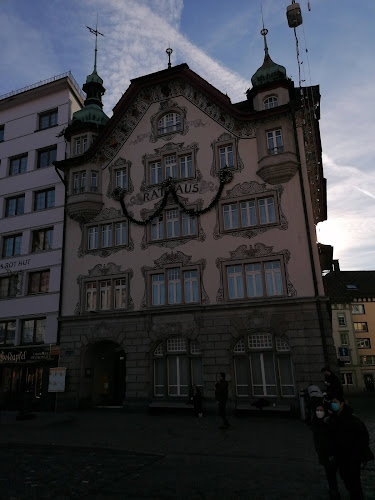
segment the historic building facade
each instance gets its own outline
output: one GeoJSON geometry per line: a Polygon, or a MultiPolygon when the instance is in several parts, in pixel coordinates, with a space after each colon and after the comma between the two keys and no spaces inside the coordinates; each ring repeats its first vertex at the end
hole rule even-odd
{"type": "MultiPolygon", "coordinates": [[[[64,273],[60,323],[61,367],[66,367],[66,391],[58,395],[58,408],[110,405],[147,407],[185,402],[191,384],[201,386],[207,405],[214,400],[214,386],[219,372],[226,372],[230,383],[230,397],[233,405],[246,407],[255,399],[263,398],[282,407],[296,406],[299,389],[321,381],[321,365],[336,360],[316,244],[315,225],[326,218],[326,187],[322,168],[319,129],[319,87],[296,89],[283,68],[270,59],[266,45],[264,63],[254,75],[245,101],[236,104],[184,64],[133,80],[95,143],[85,152],[75,149],[83,134],[79,124],[65,133],[71,147],[71,158],[54,164],[63,173],[67,191],[64,273]]],[[[91,105],[101,110],[102,81],[95,70],[86,89],[91,105]]],[[[87,112],[83,131],[91,120],[87,112]]]]}
{"type": "Polygon", "coordinates": [[[333,269],[323,277],[327,296],[330,298],[332,311],[332,322],[333,336],[338,358],[340,359],[340,349],[345,355],[348,351],[349,357],[341,356],[340,370],[342,382],[348,397],[353,393],[368,391],[374,391],[375,387],[375,290],[374,283],[375,271],[341,271],[337,259],[333,264],[333,269]]]}
{"type": "Polygon", "coordinates": [[[11,408],[22,406],[22,399],[26,393],[42,401],[45,408],[53,408],[53,398],[48,395],[49,368],[58,365],[58,320],[63,239],[65,188],[53,165],[53,161],[65,159],[66,143],[61,132],[69,124],[72,114],[83,106],[82,92],[71,74],[67,73],[0,97],[0,252],[0,407],[11,408]]]}

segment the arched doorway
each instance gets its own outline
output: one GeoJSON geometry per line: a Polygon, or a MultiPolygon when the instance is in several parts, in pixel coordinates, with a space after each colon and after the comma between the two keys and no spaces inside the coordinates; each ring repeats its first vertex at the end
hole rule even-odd
{"type": "Polygon", "coordinates": [[[86,350],[83,357],[81,384],[81,392],[80,399],[82,404],[97,406],[122,406],[124,401],[126,389],[125,382],[126,371],[125,354],[123,348],[118,344],[112,341],[100,341],[89,345],[86,350]]]}

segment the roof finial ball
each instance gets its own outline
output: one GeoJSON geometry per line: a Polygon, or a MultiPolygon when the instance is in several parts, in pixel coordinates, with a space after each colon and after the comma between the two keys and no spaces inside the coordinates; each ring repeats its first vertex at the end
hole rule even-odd
{"type": "Polygon", "coordinates": [[[168,65],[168,69],[172,68],[171,67],[171,55],[173,52],[172,48],[168,47],[166,50],[166,52],[168,56],[169,60],[168,65]]]}

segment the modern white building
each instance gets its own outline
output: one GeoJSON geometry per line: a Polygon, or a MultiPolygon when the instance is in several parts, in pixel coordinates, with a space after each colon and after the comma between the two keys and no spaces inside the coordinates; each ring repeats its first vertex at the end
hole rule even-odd
{"type": "Polygon", "coordinates": [[[0,312],[0,391],[2,407],[9,408],[19,406],[21,397],[26,393],[46,396],[41,399],[47,407],[53,404],[53,398],[48,397],[49,367],[57,366],[58,354],[58,321],[63,241],[65,188],[52,162],[66,158],[66,142],[62,133],[70,122],[73,113],[81,109],[84,101],[84,95],[70,72],[0,96],[0,312]]]}

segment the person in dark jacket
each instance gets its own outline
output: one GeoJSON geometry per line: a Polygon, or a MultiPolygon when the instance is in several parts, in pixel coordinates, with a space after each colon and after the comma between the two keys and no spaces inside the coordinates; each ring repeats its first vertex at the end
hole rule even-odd
{"type": "Polygon", "coordinates": [[[202,401],[202,397],[201,392],[195,383],[190,390],[189,393],[189,402],[194,405],[194,414],[195,416],[200,418],[203,416],[202,401]]]}
{"type": "Polygon", "coordinates": [[[340,398],[344,398],[343,389],[341,382],[338,377],[334,374],[328,366],[322,368],[321,372],[325,374],[325,381],[327,397],[330,401],[334,396],[339,396],[340,398]]]}
{"type": "Polygon", "coordinates": [[[372,453],[369,447],[369,435],[366,426],[359,418],[354,415],[351,407],[345,403],[343,397],[337,396],[332,399],[331,404],[333,412],[330,420],[333,440],[333,451],[334,457],[337,463],[340,475],[350,496],[350,500],[360,500],[364,499],[362,488],[360,475],[361,469],[361,463],[367,460],[368,455],[372,453]]]}
{"type": "Polygon", "coordinates": [[[321,397],[320,401],[317,401],[317,405],[313,411],[311,422],[311,427],[313,435],[314,446],[318,456],[319,462],[324,467],[329,489],[329,496],[330,500],[339,500],[340,496],[338,488],[337,477],[337,472],[338,468],[337,463],[334,458],[333,441],[333,437],[329,422],[329,416],[321,397]]]}
{"type": "Polygon", "coordinates": [[[222,424],[221,428],[229,428],[229,423],[226,416],[226,406],[228,398],[228,383],[226,380],[226,374],[222,372],[220,374],[220,380],[216,383],[215,388],[215,396],[218,403],[219,410],[219,414],[222,419],[223,424],[222,424]]]}

